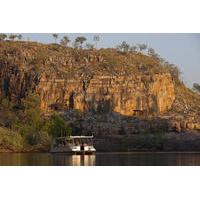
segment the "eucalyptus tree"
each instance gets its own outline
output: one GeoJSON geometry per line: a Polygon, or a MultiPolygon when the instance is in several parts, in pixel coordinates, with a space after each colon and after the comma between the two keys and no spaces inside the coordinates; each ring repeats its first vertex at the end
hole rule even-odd
{"type": "Polygon", "coordinates": [[[75,41],[74,40],[73,44],[72,44],[75,49],[79,48],[79,43],[75,41]]]}
{"type": "Polygon", "coordinates": [[[164,58],[160,57],[160,59],[159,59],[161,64],[164,65],[165,65],[165,61],[166,62],[164,58]]]}
{"type": "Polygon", "coordinates": [[[9,39],[14,41],[17,37],[18,36],[14,34],[10,34],[9,37],[9,39]]]}
{"type": "Polygon", "coordinates": [[[142,51],[147,49],[147,45],[145,44],[139,44],[137,45],[140,51],[142,51]]]}
{"type": "Polygon", "coordinates": [[[193,86],[193,90],[198,93],[200,94],[200,84],[196,83],[194,83],[193,86]]]}
{"type": "Polygon", "coordinates": [[[54,33],[55,34],[52,34],[53,37],[55,41],[55,44],[58,38],[58,34],[54,33]]]}
{"type": "Polygon", "coordinates": [[[3,33],[0,33],[0,41],[2,41],[6,39],[7,37],[7,35],[3,33]]]}
{"type": "Polygon", "coordinates": [[[136,52],[138,48],[138,47],[134,45],[130,47],[130,51],[132,52],[136,52]]]}
{"type": "Polygon", "coordinates": [[[123,41],[118,47],[119,50],[124,53],[128,53],[130,49],[130,45],[125,41],[123,41]]]}
{"type": "Polygon", "coordinates": [[[17,35],[18,40],[22,40],[23,36],[20,34],[17,35]]]}
{"type": "Polygon", "coordinates": [[[87,41],[87,40],[84,36],[80,36],[76,38],[75,41],[75,45],[76,43],[78,47],[83,48],[83,43],[87,41]]]}
{"type": "Polygon", "coordinates": [[[94,44],[88,43],[86,43],[86,48],[92,50],[94,49],[94,44]]]}
{"type": "Polygon", "coordinates": [[[151,56],[155,56],[156,54],[155,50],[153,48],[149,48],[148,50],[148,54],[151,56]]]}
{"type": "Polygon", "coordinates": [[[97,49],[97,45],[100,40],[100,36],[98,35],[94,35],[93,40],[95,42],[95,46],[97,49]]]}
{"type": "Polygon", "coordinates": [[[60,44],[63,46],[68,47],[69,42],[70,44],[70,39],[66,36],[65,36],[61,39],[60,44]]]}

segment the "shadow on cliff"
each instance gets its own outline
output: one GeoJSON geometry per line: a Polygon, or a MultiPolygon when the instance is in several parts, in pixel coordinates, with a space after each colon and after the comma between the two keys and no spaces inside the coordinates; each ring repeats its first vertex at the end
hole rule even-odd
{"type": "Polygon", "coordinates": [[[60,113],[62,113],[67,121],[69,122],[73,130],[73,134],[76,135],[84,134],[85,135],[105,136],[110,135],[124,135],[147,134],[156,134],[170,132],[181,132],[180,124],[176,123],[170,117],[169,113],[165,113],[165,116],[157,112],[152,112],[152,110],[148,111],[139,109],[132,110],[133,114],[132,116],[127,116],[113,111],[114,105],[113,107],[113,102],[109,99],[103,99],[98,101],[94,99],[87,101],[86,111],[82,111],[74,109],[74,101],[72,96],[70,100],[69,108],[63,111],[63,108],[60,109],[60,113]]]}
{"type": "Polygon", "coordinates": [[[93,111],[82,112],[78,110],[74,110],[72,109],[62,112],[66,120],[70,122],[70,124],[73,130],[73,135],[94,135],[98,136],[115,135],[126,135],[147,134],[157,134],[166,132],[171,131],[177,131],[176,127],[167,119],[164,119],[160,117],[144,115],[140,114],[139,116],[126,116],[116,112],[104,112],[104,108],[98,106],[98,111],[93,112],[93,111]]]}
{"type": "Polygon", "coordinates": [[[94,135],[95,141],[95,146],[98,151],[165,151],[189,151],[200,150],[200,134],[197,132],[192,132],[187,130],[179,132],[176,126],[167,119],[161,117],[155,116],[125,116],[115,112],[106,113],[102,114],[89,112],[82,112],[75,110],[69,110],[64,113],[66,120],[70,121],[70,125],[72,128],[73,135],[94,135]]]}

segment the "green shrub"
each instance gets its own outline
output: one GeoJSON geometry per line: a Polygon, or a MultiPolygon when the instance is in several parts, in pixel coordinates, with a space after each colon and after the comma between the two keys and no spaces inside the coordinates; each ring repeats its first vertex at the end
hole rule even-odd
{"type": "Polygon", "coordinates": [[[55,115],[52,115],[48,123],[47,124],[47,132],[53,137],[57,137],[64,136],[68,135],[68,136],[72,134],[72,128],[68,126],[64,120],[57,114],[53,114],[55,115]]]}
{"type": "Polygon", "coordinates": [[[0,127],[0,148],[4,148],[8,149],[7,148],[15,150],[20,150],[23,146],[23,139],[21,135],[17,133],[11,131],[5,128],[0,127]]]}

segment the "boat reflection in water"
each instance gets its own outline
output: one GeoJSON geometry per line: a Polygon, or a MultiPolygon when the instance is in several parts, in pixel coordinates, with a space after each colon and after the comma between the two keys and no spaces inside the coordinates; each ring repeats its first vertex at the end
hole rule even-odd
{"type": "Polygon", "coordinates": [[[53,165],[60,166],[60,165],[73,166],[95,166],[96,162],[96,156],[94,155],[67,155],[63,156],[63,154],[59,154],[55,155],[54,153],[53,160],[53,165]]]}
{"type": "Polygon", "coordinates": [[[72,155],[71,159],[72,161],[72,165],[75,166],[94,166],[95,164],[95,155],[81,155],[83,156],[79,155],[72,155]]]}

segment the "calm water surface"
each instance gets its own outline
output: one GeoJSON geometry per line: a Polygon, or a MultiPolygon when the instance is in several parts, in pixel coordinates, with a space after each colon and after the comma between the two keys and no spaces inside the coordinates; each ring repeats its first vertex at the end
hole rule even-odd
{"type": "Polygon", "coordinates": [[[78,155],[56,154],[40,153],[0,153],[0,165],[7,166],[171,166],[184,165],[188,166],[192,165],[193,166],[197,165],[200,166],[200,153],[98,153],[95,155],[86,155],[84,156],[78,155]]]}

